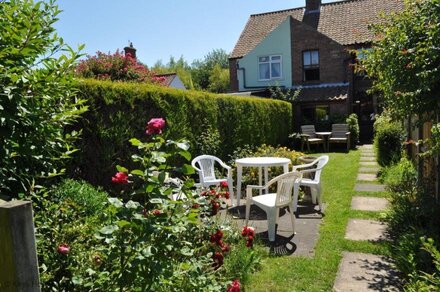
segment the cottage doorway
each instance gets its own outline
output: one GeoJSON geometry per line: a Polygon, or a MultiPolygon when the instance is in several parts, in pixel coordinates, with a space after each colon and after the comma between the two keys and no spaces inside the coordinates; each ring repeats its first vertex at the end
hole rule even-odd
{"type": "Polygon", "coordinates": [[[376,98],[372,95],[366,93],[363,91],[356,94],[356,102],[357,108],[354,112],[357,114],[359,119],[360,135],[359,139],[361,144],[372,143],[373,137],[373,126],[377,112],[376,98]]]}

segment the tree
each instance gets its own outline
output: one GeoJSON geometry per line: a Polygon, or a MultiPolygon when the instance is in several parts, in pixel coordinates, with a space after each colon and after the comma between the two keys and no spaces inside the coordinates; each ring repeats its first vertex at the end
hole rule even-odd
{"type": "Polygon", "coordinates": [[[379,39],[373,43],[372,49],[364,52],[366,57],[362,62],[363,69],[373,78],[374,82],[373,88],[382,93],[385,105],[395,117],[404,118],[415,114],[428,119],[432,113],[438,114],[440,106],[438,101],[440,88],[440,0],[407,0],[404,12],[388,17],[384,23],[372,27],[379,39]]]}
{"type": "Polygon", "coordinates": [[[79,56],[73,49],[63,43],[62,39],[55,32],[53,26],[60,11],[53,1],[12,0],[0,3],[0,151],[0,194],[15,198],[20,193],[27,193],[36,185],[44,183],[45,179],[61,174],[66,161],[74,151],[73,143],[79,133],[66,131],[66,126],[72,124],[78,116],[86,110],[83,101],[75,98],[75,81],[72,74],[75,63],[79,56]]]}
{"type": "Polygon", "coordinates": [[[209,79],[209,83],[208,90],[212,92],[219,93],[226,93],[229,89],[229,82],[230,84],[229,75],[229,71],[230,70],[221,68],[219,64],[215,64],[210,74],[209,79]]]}
{"type": "Polygon", "coordinates": [[[210,76],[215,65],[219,65],[223,69],[228,69],[228,55],[225,50],[221,49],[215,49],[210,52],[205,56],[203,60],[195,60],[192,65],[192,74],[193,78],[196,88],[200,89],[205,90],[209,89],[210,81],[210,76]]]}

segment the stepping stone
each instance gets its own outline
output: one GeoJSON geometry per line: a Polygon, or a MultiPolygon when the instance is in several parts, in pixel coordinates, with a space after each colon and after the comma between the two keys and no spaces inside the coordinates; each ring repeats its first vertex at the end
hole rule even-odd
{"type": "Polygon", "coordinates": [[[362,149],[373,149],[373,145],[371,144],[365,144],[360,147],[362,149]]]}
{"type": "Polygon", "coordinates": [[[352,198],[351,209],[355,210],[368,211],[383,211],[387,208],[389,203],[387,199],[383,198],[369,197],[364,197],[356,196],[352,198]]]}
{"type": "Polygon", "coordinates": [[[373,220],[357,219],[350,219],[347,225],[346,233],[345,235],[345,239],[359,241],[364,240],[373,241],[386,240],[387,238],[386,233],[387,225],[381,222],[373,220]]]}
{"type": "Polygon", "coordinates": [[[380,166],[376,163],[378,162],[362,162],[362,160],[359,164],[361,165],[359,166],[372,166],[377,167],[380,166]]]}
{"type": "Polygon", "coordinates": [[[360,159],[361,162],[375,162],[376,160],[377,159],[373,156],[371,157],[361,156],[360,159]]]}
{"type": "Polygon", "coordinates": [[[379,170],[379,168],[377,167],[363,167],[359,168],[359,173],[373,173],[377,174],[379,170]]]}
{"type": "Polygon", "coordinates": [[[376,192],[380,192],[385,191],[385,189],[384,185],[376,184],[356,184],[354,189],[356,190],[354,191],[361,191],[376,192]]]}
{"type": "Polygon", "coordinates": [[[357,177],[357,180],[360,181],[375,181],[377,178],[376,174],[359,173],[357,177]]]}
{"type": "Polygon", "coordinates": [[[339,292],[352,291],[402,291],[402,286],[400,282],[401,275],[397,271],[389,258],[371,254],[347,252],[343,252],[343,257],[339,266],[339,270],[332,290],[339,292]]]}

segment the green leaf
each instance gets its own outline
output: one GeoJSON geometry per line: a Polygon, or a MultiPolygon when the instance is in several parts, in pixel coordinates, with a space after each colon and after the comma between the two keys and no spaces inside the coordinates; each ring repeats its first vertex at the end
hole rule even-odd
{"type": "Polygon", "coordinates": [[[150,199],[150,203],[155,204],[162,204],[163,202],[163,200],[159,198],[152,198],[154,199],[150,199]]]}
{"type": "Polygon", "coordinates": [[[182,167],[182,173],[186,175],[190,175],[195,173],[195,170],[191,165],[185,164],[182,167]]]}
{"type": "Polygon", "coordinates": [[[72,279],[72,283],[75,285],[81,285],[83,282],[83,278],[79,276],[73,276],[72,279]]]}
{"type": "Polygon", "coordinates": [[[160,172],[158,178],[160,184],[163,184],[166,178],[167,174],[166,172],[160,172]]]}
{"type": "Polygon", "coordinates": [[[192,256],[194,252],[193,250],[185,246],[185,248],[184,246],[181,250],[181,254],[185,255],[186,256],[192,256]]]}
{"type": "Polygon", "coordinates": [[[102,228],[101,228],[99,232],[102,234],[108,235],[111,234],[119,229],[120,228],[116,225],[109,225],[107,226],[106,226],[102,228]]]}
{"type": "Polygon", "coordinates": [[[190,147],[189,148],[189,144],[186,140],[185,142],[180,142],[176,143],[177,147],[183,150],[187,151],[190,147]]]}
{"type": "Polygon", "coordinates": [[[131,223],[125,220],[121,220],[117,222],[117,225],[121,228],[130,224],[131,223]]]}
{"type": "Polygon", "coordinates": [[[125,204],[126,208],[131,209],[136,209],[141,205],[137,202],[135,202],[131,200],[130,200],[125,204]]]}
{"type": "Polygon", "coordinates": [[[138,146],[142,144],[143,143],[139,140],[135,138],[133,138],[128,141],[134,146],[138,146]]]}
{"type": "Polygon", "coordinates": [[[108,198],[109,203],[117,208],[119,208],[123,207],[123,204],[121,200],[117,198],[108,198]]]}
{"type": "Polygon", "coordinates": [[[188,161],[191,159],[191,154],[187,151],[182,151],[178,152],[179,155],[183,157],[188,161]]]}
{"type": "Polygon", "coordinates": [[[144,174],[145,173],[141,170],[137,169],[136,170],[132,170],[131,173],[132,174],[140,176],[143,176],[144,174]]]}
{"type": "Polygon", "coordinates": [[[128,173],[128,169],[126,169],[126,168],[119,165],[117,165],[116,168],[118,171],[119,172],[128,173]]]}

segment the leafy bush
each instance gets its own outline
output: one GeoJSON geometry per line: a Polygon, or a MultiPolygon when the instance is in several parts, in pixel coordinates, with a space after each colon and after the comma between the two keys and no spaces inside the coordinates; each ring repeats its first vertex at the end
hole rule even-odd
{"type": "Polygon", "coordinates": [[[349,115],[349,117],[344,121],[348,124],[350,135],[350,144],[352,149],[355,149],[359,141],[360,130],[358,120],[357,114],[353,113],[349,115]]]}
{"type": "Polygon", "coordinates": [[[35,2],[28,0],[22,1],[13,0],[0,2],[0,41],[0,130],[1,134],[0,145],[0,194],[15,198],[18,193],[28,193],[36,185],[49,184],[45,179],[61,174],[67,161],[75,150],[73,143],[79,133],[66,131],[66,127],[74,122],[79,115],[86,110],[81,99],[74,98],[75,90],[75,81],[73,77],[73,66],[79,55],[68,46],[64,44],[62,39],[55,33],[54,24],[60,11],[53,1],[41,1],[35,2]],[[67,53],[55,57],[60,52],[67,53]]]}
{"type": "Polygon", "coordinates": [[[108,54],[98,51],[95,56],[88,56],[77,65],[75,69],[77,75],[84,78],[94,78],[102,80],[123,81],[150,82],[154,82],[159,83],[164,80],[155,79],[154,74],[146,68],[147,67],[137,62],[138,61],[129,54],[123,55],[118,50],[113,54],[108,54]]]}
{"type": "Polygon", "coordinates": [[[375,123],[375,127],[374,144],[376,152],[379,165],[384,166],[388,166],[399,161],[401,157],[402,153],[402,144],[404,140],[404,132],[402,127],[399,123],[395,122],[385,122],[381,119],[377,119],[375,123]]]}
{"type": "MultiPolygon", "coordinates": [[[[421,249],[423,242],[419,241],[421,237],[431,237],[438,242],[440,231],[439,208],[435,201],[431,191],[418,187],[417,176],[417,172],[412,163],[407,159],[402,159],[399,163],[385,169],[381,178],[384,182],[390,192],[390,209],[386,216],[386,221],[388,222],[389,232],[393,240],[391,251],[394,259],[399,270],[408,276],[409,286],[416,285],[423,288],[423,280],[420,276],[426,273],[432,274],[433,279],[435,279],[436,267],[429,253],[421,249]]],[[[411,287],[409,291],[413,291],[411,287]]]]}
{"type": "Polygon", "coordinates": [[[223,95],[215,95],[205,92],[185,91],[150,85],[132,84],[93,80],[84,80],[81,85],[81,96],[89,101],[90,110],[78,126],[83,129],[83,140],[78,146],[83,150],[75,161],[77,164],[72,166],[72,171],[76,175],[98,185],[109,187],[108,177],[112,174],[115,165],[120,164],[130,166],[128,146],[126,142],[132,137],[142,137],[145,130],[144,120],[149,117],[160,116],[165,117],[169,130],[167,134],[170,139],[178,139],[184,137],[190,142],[193,156],[200,153],[195,153],[196,146],[207,129],[217,130],[219,134],[219,142],[221,146],[218,153],[219,158],[224,159],[237,148],[246,144],[257,145],[264,143],[276,145],[286,143],[291,124],[291,105],[285,102],[258,98],[239,97],[223,95]]]}
{"type": "Polygon", "coordinates": [[[68,200],[77,205],[82,209],[87,216],[96,215],[101,213],[104,209],[108,198],[108,194],[104,191],[102,189],[93,187],[92,185],[84,181],[76,181],[72,179],[63,180],[54,190],[50,191],[59,201],[68,200]]]}

